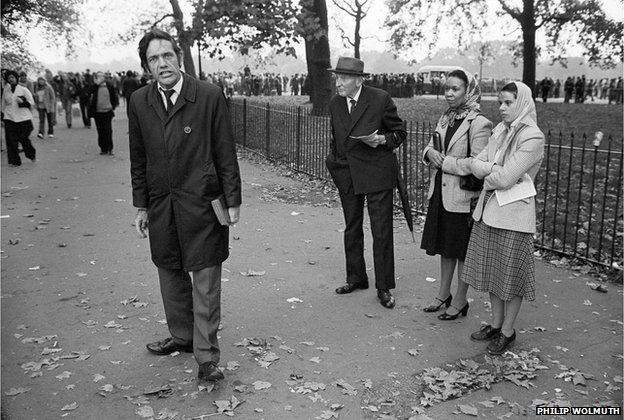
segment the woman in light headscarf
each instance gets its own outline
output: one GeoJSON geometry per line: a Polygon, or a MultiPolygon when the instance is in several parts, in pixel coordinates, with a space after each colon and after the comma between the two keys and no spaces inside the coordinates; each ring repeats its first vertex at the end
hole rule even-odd
{"type": "Polygon", "coordinates": [[[473,215],[474,223],[461,279],[479,291],[489,293],[493,318],[490,324],[471,334],[471,339],[478,341],[490,341],[487,347],[488,352],[495,355],[504,353],[515,340],[514,324],[523,299],[535,300],[535,284],[533,250],[533,234],[536,228],[534,180],[543,159],[544,136],[537,125],[537,118],[531,88],[520,82],[511,82],[503,87],[499,94],[500,112],[503,121],[495,127],[488,146],[469,164],[474,176],[484,179],[484,185],[473,215]]]}
{"type": "Polygon", "coordinates": [[[439,120],[434,135],[423,153],[423,161],[435,168],[431,175],[428,197],[429,205],[421,245],[428,255],[441,255],[441,276],[438,294],[432,304],[424,308],[424,312],[435,312],[446,306],[446,311],[437,317],[442,320],[455,320],[459,315],[466,316],[469,307],[466,296],[468,288],[460,279],[470,233],[470,199],[479,195],[478,191],[469,191],[460,188],[461,176],[470,175],[469,164],[471,156],[476,156],[485,146],[491,133],[492,123],[480,113],[480,90],[478,82],[464,70],[458,69],[449,73],[445,83],[445,98],[449,107],[439,120]],[[450,290],[456,265],[458,273],[457,293],[452,297],[450,290]],[[434,137],[438,138],[440,142],[434,142],[434,137]]]}

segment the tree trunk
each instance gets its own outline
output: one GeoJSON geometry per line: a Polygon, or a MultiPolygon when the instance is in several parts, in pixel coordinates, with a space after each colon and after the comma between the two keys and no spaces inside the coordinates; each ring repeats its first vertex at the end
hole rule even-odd
{"type": "Polygon", "coordinates": [[[358,2],[358,7],[355,19],[354,45],[354,49],[355,57],[356,58],[360,59],[360,48],[361,40],[360,31],[362,16],[362,9],[358,2]]]}
{"type": "Polygon", "coordinates": [[[184,26],[183,13],[179,5],[178,0],[169,0],[173,10],[174,25],[178,35],[178,42],[183,54],[183,61],[184,71],[189,75],[195,78],[196,76],[195,68],[191,53],[191,47],[193,43],[192,34],[185,30],[184,26]]]}
{"type": "Polygon", "coordinates": [[[331,67],[329,43],[327,35],[328,29],[327,9],[325,0],[313,0],[313,2],[307,3],[303,3],[308,9],[308,11],[319,18],[319,23],[324,33],[321,37],[309,39],[305,39],[306,58],[310,90],[310,99],[313,105],[312,112],[315,115],[323,115],[328,113],[328,105],[332,94],[330,73],[326,70],[331,67]]]}
{"type": "Polygon", "coordinates": [[[536,30],[535,21],[534,0],[523,0],[524,9],[522,13],[520,24],[521,24],[523,39],[523,76],[522,80],[531,90],[536,96],[535,89],[536,67],[536,45],[535,40],[536,30]]]}

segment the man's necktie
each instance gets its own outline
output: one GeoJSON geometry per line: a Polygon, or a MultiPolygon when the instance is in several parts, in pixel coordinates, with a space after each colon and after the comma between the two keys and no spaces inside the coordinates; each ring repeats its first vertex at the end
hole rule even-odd
{"type": "Polygon", "coordinates": [[[167,113],[170,115],[173,109],[173,104],[171,98],[171,97],[175,91],[173,90],[175,89],[170,89],[166,90],[162,90],[166,98],[166,103],[167,113]]]}
{"type": "Polygon", "coordinates": [[[352,113],[355,106],[356,106],[356,102],[354,98],[353,100],[352,97],[349,102],[351,106],[350,107],[349,114],[351,114],[352,113]]]}

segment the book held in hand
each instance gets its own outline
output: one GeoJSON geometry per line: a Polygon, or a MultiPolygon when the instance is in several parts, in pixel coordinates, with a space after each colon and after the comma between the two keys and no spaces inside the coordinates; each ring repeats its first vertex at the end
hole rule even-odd
{"type": "Polygon", "coordinates": [[[223,194],[211,201],[212,206],[218,220],[221,225],[228,226],[230,223],[230,219],[225,199],[223,194]]]}

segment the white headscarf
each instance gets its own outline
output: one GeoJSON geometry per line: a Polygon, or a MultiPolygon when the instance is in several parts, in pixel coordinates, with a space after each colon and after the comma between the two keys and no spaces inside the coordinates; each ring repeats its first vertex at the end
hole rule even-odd
{"type": "Polygon", "coordinates": [[[526,84],[518,81],[513,81],[517,89],[516,101],[510,107],[510,115],[513,121],[509,125],[502,120],[494,129],[492,134],[498,143],[498,156],[504,153],[509,143],[519,128],[525,125],[533,126],[537,126],[537,118],[536,109],[531,90],[526,84]]]}

